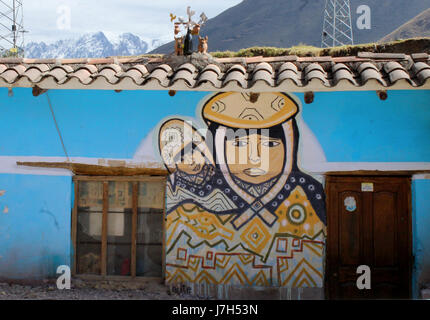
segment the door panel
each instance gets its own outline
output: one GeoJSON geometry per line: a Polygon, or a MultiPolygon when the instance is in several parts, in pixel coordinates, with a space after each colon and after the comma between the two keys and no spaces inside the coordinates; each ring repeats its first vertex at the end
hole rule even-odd
{"type": "Polygon", "coordinates": [[[373,194],[373,251],[374,267],[394,267],[397,263],[397,233],[396,235],[397,225],[396,194],[387,192],[379,192],[373,194]]]}
{"type": "Polygon", "coordinates": [[[330,177],[327,180],[326,190],[327,194],[327,220],[328,224],[327,233],[327,268],[326,281],[329,296],[334,299],[379,299],[408,298],[410,294],[411,254],[410,189],[410,179],[399,177],[390,178],[384,177],[330,177]],[[359,276],[356,272],[359,265],[366,265],[370,267],[372,288],[368,290],[358,290],[356,283],[359,276]],[[374,187],[362,192],[362,182],[370,183],[374,187]]]}
{"type": "Polygon", "coordinates": [[[339,219],[339,231],[340,229],[339,237],[340,265],[343,266],[347,265],[350,266],[356,265],[360,260],[362,254],[360,245],[361,229],[360,213],[362,209],[361,206],[361,194],[354,192],[343,192],[340,194],[339,209],[340,214],[339,219]],[[348,211],[343,202],[348,198],[352,198],[356,199],[356,210],[353,212],[348,211]]]}

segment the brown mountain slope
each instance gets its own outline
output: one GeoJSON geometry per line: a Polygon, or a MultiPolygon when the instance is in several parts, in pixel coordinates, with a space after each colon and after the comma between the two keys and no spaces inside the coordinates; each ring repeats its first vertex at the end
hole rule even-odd
{"type": "MultiPolygon", "coordinates": [[[[325,0],[244,0],[237,5],[226,10],[217,16],[211,19],[202,28],[201,34],[209,36],[209,51],[237,50],[254,46],[290,47],[301,43],[314,46],[320,46],[322,30],[325,0]]],[[[368,43],[377,41],[397,27],[403,24],[424,10],[430,7],[430,0],[351,0],[351,10],[353,23],[355,43],[368,43]],[[357,20],[359,16],[356,9],[361,5],[368,5],[371,10],[371,30],[358,30],[357,25],[357,20]]],[[[174,43],[169,43],[156,49],[151,53],[171,53],[174,49],[174,43]]]]}
{"type": "Polygon", "coordinates": [[[419,37],[430,37],[430,8],[429,8],[391,33],[380,40],[380,42],[385,42],[392,41],[400,39],[405,39],[419,37]]]}

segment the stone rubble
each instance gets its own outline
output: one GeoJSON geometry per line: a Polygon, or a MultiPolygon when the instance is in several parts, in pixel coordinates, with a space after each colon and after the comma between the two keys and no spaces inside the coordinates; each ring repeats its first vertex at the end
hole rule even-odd
{"type": "Polygon", "coordinates": [[[189,294],[173,292],[158,281],[139,282],[99,281],[86,281],[78,279],[72,279],[71,290],[59,290],[54,282],[47,282],[35,284],[21,284],[0,282],[0,300],[200,300],[200,297],[189,294]]]}

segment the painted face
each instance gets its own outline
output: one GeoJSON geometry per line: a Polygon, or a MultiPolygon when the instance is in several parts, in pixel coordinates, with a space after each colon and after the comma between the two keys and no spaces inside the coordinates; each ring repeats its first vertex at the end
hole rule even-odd
{"type": "Polygon", "coordinates": [[[225,146],[227,164],[231,173],[243,181],[254,184],[260,184],[273,178],[281,173],[284,165],[285,147],[281,139],[269,137],[258,134],[252,134],[241,137],[237,137],[226,141],[226,148],[225,146]]]}

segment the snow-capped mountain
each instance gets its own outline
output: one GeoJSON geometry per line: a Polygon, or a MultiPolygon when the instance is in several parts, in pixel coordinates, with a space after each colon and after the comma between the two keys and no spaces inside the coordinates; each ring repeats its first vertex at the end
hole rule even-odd
{"type": "Polygon", "coordinates": [[[77,39],[60,40],[51,44],[31,42],[26,45],[25,54],[26,58],[92,58],[114,56],[126,56],[143,54],[148,52],[167,42],[160,39],[143,39],[131,33],[127,33],[121,34],[116,40],[109,40],[102,31],[95,33],[88,33],[77,39]]]}

